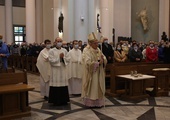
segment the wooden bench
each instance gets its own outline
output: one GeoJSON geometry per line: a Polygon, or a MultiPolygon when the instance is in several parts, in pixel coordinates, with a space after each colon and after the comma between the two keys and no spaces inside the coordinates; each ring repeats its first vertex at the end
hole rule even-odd
{"type": "Polygon", "coordinates": [[[4,69],[0,70],[0,73],[15,73],[15,67],[11,67],[13,68],[4,69]]]}
{"type": "MultiPolygon", "coordinates": [[[[123,91],[119,92],[117,91],[122,90],[124,89],[121,89],[123,85],[124,81],[118,78],[115,77],[118,75],[130,74],[130,71],[134,71],[135,70],[139,72],[137,73],[140,73],[148,75],[153,75],[152,69],[153,70],[155,68],[159,68],[166,67],[170,68],[170,64],[154,63],[139,62],[139,63],[130,62],[128,63],[117,63],[109,64],[109,66],[107,66],[106,77],[110,77],[110,88],[109,92],[107,89],[106,94],[113,96],[113,97],[118,96],[123,93],[121,92],[123,91]],[[109,71],[110,68],[110,73],[109,71]]],[[[146,87],[154,86],[154,79],[152,80],[146,81],[145,83],[146,87]]]]}
{"type": "Polygon", "coordinates": [[[154,90],[154,96],[168,96],[169,94],[169,84],[166,83],[169,83],[170,73],[170,69],[168,68],[157,68],[152,70],[153,71],[153,75],[157,76],[156,77],[156,79],[154,87],[155,87],[154,90]]]}
{"type": "Polygon", "coordinates": [[[25,70],[24,72],[18,73],[0,73],[0,120],[9,120],[23,117],[32,115],[30,111],[32,109],[29,107],[28,100],[28,91],[30,91],[34,89],[34,88],[28,85],[27,84],[27,74],[25,70]]]}

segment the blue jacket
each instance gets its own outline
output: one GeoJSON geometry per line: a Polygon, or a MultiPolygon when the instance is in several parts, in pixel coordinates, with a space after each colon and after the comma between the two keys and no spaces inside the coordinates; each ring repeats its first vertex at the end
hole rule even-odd
{"type": "Polygon", "coordinates": [[[8,65],[7,64],[7,59],[10,54],[8,50],[8,48],[6,44],[4,43],[2,43],[2,46],[0,48],[0,54],[5,54],[5,57],[1,57],[3,64],[3,68],[6,69],[7,69],[8,65]]]}

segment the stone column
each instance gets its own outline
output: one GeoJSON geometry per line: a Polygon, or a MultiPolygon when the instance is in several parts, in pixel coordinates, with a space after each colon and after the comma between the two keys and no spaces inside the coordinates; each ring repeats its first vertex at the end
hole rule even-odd
{"type": "Polygon", "coordinates": [[[12,9],[12,0],[5,0],[5,32],[6,36],[5,34],[6,40],[4,41],[8,44],[12,44],[10,43],[14,42],[13,37],[13,24],[12,9]]]}
{"type": "Polygon", "coordinates": [[[95,0],[87,0],[89,1],[88,4],[88,8],[86,8],[90,10],[88,12],[89,22],[88,29],[89,33],[94,32],[96,33],[97,31],[97,25],[96,24],[98,23],[94,22],[97,20],[97,15],[95,9],[96,11],[95,6],[96,8],[95,4],[95,0]]]}
{"type": "Polygon", "coordinates": [[[36,42],[36,34],[35,19],[35,0],[26,0],[26,40],[28,43],[32,43],[36,42]]]}
{"type": "Polygon", "coordinates": [[[36,42],[38,43],[42,43],[44,41],[43,38],[43,1],[41,0],[36,0],[36,42]]]}
{"type": "Polygon", "coordinates": [[[52,1],[54,2],[53,6],[54,4],[53,8],[54,20],[54,39],[57,37],[61,37],[62,39],[63,35],[63,32],[61,36],[61,32],[59,35],[58,25],[59,23],[59,19],[58,21],[60,14],[61,11],[63,14],[62,7],[62,1],[60,0],[56,0],[52,1]]]}
{"type": "Polygon", "coordinates": [[[101,22],[102,31],[101,29],[102,32],[102,35],[106,37],[109,37],[110,30],[108,29],[110,28],[109,21],[110,23],[109,18],[109,0],[100,0],[101,10],[100,8],[101,12],[101,16],[100,14],[101,22]]]}
{"type": "Polygon", "coordinates": [[[75,39],[85,41],[87,41],[87,37],[89,33],[88,30],[88,25],[89,21],[88,14],[88,1],[86,0],[75,0],[74,3],[75,7],[74,5],[74,15],[75,29],[74,27],[75,35],[75,39]]]}

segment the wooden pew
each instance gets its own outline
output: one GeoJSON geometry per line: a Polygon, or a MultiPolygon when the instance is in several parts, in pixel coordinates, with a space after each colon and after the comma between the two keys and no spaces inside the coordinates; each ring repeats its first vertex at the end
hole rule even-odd
{"type": "Polygon", "coordinates": [[[27,66],[26,67],[27,71],[31,72],[32,70],[32,56],[27,56],[26,60],[26,64],[27,66]]]}
{"type": "Polygon", "coordinates": [[[154,76],[155,74],[156,78],[156,79],[154,87],[154,96],[168,96],[169,94],[169,89],[170,91],[169,86],[170,85],[166,83],[169,83],[170,73],[170,69],[168,68],[157,68],[152,70],[154,76]]]}
{"type": "Polygon", "coordinates": [[[12,68],[4,69],[0,70],[0,73],[15,73],[15,67],[13,66],[12,68]]]}
{"type": "Polygon", "coordinates": [[[21,69],[26,69],[27,65],[26,59],[28,58],[25,56],[21,56],[21,69]]]}
{"type": "MultiPolygon", "coordinates": [[[[110,80],[110,88],[109,92],[111,93],[106,93],[112,96],[118,96],[123,93],[119,93],[118,90],[124,89],[122,87],[124,83],[124,81],[116,78],[117,75],[130,74],[130,70],[131,71],[137,70],[138,72],[139,73],[151,75],[153,75],[152,69],[157,68],[167,67],[170,68],[170,64],[154,63],[138,62],[140,63],[129,62],[127,63],[113,63],[111,66],[111,63],[108,67],[107,65],[106,77],[111,77],[110,80]],[[110,72],[109,71],[110,68],[110,72]],[[111,72],[112,70],[112,74],[111,72]],[[108,74],[110,73],[110,75],[108,74]]],[[[154,79],[152,80],[146,81],[145,86],[146,84],[146,87],[154,86],[154,79]]],[[[107,90],[106,92],[108,92],[107,90]]],[[[170,80],[169,81],[170,83],[170,80]]]]}
{"type": "Polygon", "coordinates": [[[27,84],[27,76],[26,71],[19,73],[18,73],[0,73],[0,120],[9,120],[23,117],[32,115],[30,111],[32,109],[29,107],[28,100],[28,91],[35,89],[27,84]]]}
{"type": "Polygon", "coordinates": [[[32,57],[32,72],[34,73],[38,73],[38,70],[36,66],[37,61],[37,57],[32,57]]]}

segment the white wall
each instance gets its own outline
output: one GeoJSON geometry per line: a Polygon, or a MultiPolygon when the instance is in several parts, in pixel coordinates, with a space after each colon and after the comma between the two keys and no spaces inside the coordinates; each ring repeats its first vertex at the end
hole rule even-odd
{"type": "Polygon", "coordinates": [[[74,3],[75,3],[74,12],[75,13],[74,16],[75,20],[74,18],[75,26],[75,30],[74,28],[75,34],[75,39],[78,40],[87,41],[87,37],[89,33],[88,32],[88,21],[89,23],[88,14],[88,1],[86,0],[75,0],[74,3]],[[81,21],[81,16],[85,17],[84,18],[84,21],[81,21]]]}
{"type": "Polygon", "coordinates": [[[73,41],[75,38],[75,34],[74,29],[76,28],[74,28],[76,23],[74,21],[74,0],[68,0],[68,19],[69,17],[68,21],[68,25],[66,29],[68,29],[68,34],[67,35],[68,37],[67,42],[73,41]]]}
{"type": "Polygon", "coordinates": [[[115,40],[117,43],[117,40],[118,36],[131,37],[131,0],[114,0],[113,13],[113,25],[115,29],[115,40]]]}
{"type": "MultiPolygon", "coordinates": [[[[12,16],[13,20],[13,24],[21,25],[25,25],[26,24],[25,15],[25,8],[21,7],[13,7],[13,18],[12,16]]],[[[5,37],[5,7],[4,6],[0,6],[0,17],[1,15],[0,20],[0,34],[4,35],[3,36],[3,38],[4,42],[6,38],[5,37]]]]}
{"type": "Polygon", "coordinates": [[[5,41],[5,11],[4,6],[0,6],[0,17],[1,15],[0,20],[0,35],[3,35],[3,41],[5,41]]]}
{"type": "Polygon", "coordinates": [[[43,0],[43,30],[44,28],[43,33],[43,38],[44,40],[46,39],[50,39],[53,43],[54,39],[54,12],[52,8],[53,8],[53,0],[43,0]]]}
{"type": "Polygon", "coordinates": [[[25,8],[21,7],[13,7],[13,24],[22,25],[26,25],[26,16],[25,11],[26,13],[25,8]]]}
{"type": "MultiPolygon", "coordinates": [[[[90,7],[88,6],[87,8],[91,8],[95,10],[92,10],[94,15],[94,21],[91,22],[93,23],[86,25],[88,26],[81,24],[77,25],[79,28],[84,29],[80,27],[84,27],[87,27],[87,31],[83,32],[83,31],[79,32],[75,26],[76,22],[75,17],[77,17],[77,20],[80,24],[80,15],[81,11],[77,11],[80,12],[74,16],[75,12],[75,3],[74,5],[75,0],[62,0],[63,2],[63,11],[65,19],[64,20],[64,40],[69,41],[73,40],[74,39],[82,39],[83,37],[83,41],[86,41],[87,35],[91,30],[91,29],[95,30],[96,28],[96,14],[100,12],[100,8],[99,4],[100,4],[99,0],[95,0],[94,3],[95,7],[93,8],[92,6],[90,7]],[[76,38],[75,34],[80,37],[76,38]]],[[[110,10],[111,12],[109,13],[110,17],[109,19],[112,19],[110,23],[110,28],[109,39],[112,39],[112,28],[115,28],[115,38],[117,42],[117,36],[125,36],[130,37],[131,35],[131,0],[109,0],[110,10]]],[[[58,36],[58,33],[55,32],[54,27],[54,21],[57,20],[58,22],[58,15],[55,16],[57,16],[54,20],[54,11],[50,8],[54,8],[53,1],[54,0],[43,0],[43,18],[44,22],[43,24],[44,30],[43,35],[44,35],[43,39],[49,39],[54,40],[55,36],[58,36]]],[[[169,0],[159,0],[159,40],[161,37],[161,35],[163,31],[165,31],[169,37],[169,0]]],[[[19,7],[13,7],[13,24],[25,25],[26,24],[25,15],[25,8],[19,7]]],[[[2,34],[5,38],[5,11],[4,6],[0,6],[0,34],[2,34]]],[[[91,10],[87,10],[88,17],[85,20],[88,18],[88,21],[92,20],[92,15],[89,14],[91,10]]],[[[58,29],[58,25],[56,22],[55,29],[59,30],[58,29]]],[[[91,4],[89,2],[92,0],[88,0],[88,4],[91,4]]],[[[84,8],[80,6],[80,8],[84,10],[85,6],[84,8]]],[[[83,3],[84,0],[81,2],[83,3]]]]}

